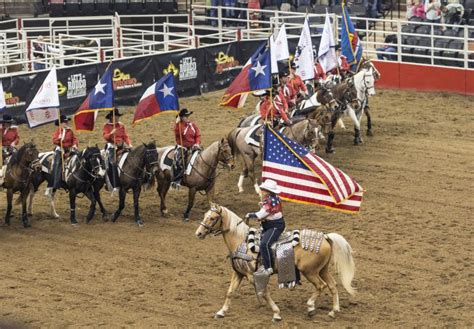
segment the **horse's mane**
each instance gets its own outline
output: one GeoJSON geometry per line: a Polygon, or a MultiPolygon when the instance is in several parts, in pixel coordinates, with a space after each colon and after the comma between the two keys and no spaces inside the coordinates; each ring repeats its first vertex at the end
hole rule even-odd
{"type": "Polygon", "coordinates": [[[222,206],[221,205],[222,210],[226,212],[227,216],[227,217],[230,221],[229,231],[234,233],[240,238],[243,240],[245,239],[248,233],[249,228],[248,225],[243,222],[241,218],[232,211],[226,207],[222,206]]]}
{"type": "Polygon", "coordinates": [[[12,165],[18,164],[19,162],[23,157],[26,150],[26,149],[30,148],[34,148],[35,146],[33,143],[29,142],[30,143],[26,143],[22,146],[21,146],[19,150],[13,154],[9,163],[12,165]]]}

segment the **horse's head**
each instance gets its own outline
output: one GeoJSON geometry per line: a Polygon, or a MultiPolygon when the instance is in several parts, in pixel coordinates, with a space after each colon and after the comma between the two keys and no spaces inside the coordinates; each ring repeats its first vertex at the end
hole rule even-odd
{"type": "Polygon", "coordinates": [[[313,119],[307,119],[307,124],[304,131],[304,140],[307,142],[305,143],[311,150],[315,150],[318,148],[319,144],[318,138],[319,136],[319,124],[317,120],[313,119]]]}
{"type": "Polygon", "coordinates": [[[359,101],[358,99],[356,86],[355,86],[353,77],[350,78],[345,81],[346,87],[344,93],[343,100],[354,108],[358,108],[359,106],[359,101]]]}
{"type": "Polygon", "coordinates": [[[371,69],[365,69],[363,74],[364,74],[363,80],[364,86],[365,89],[368,95],[369,96],[373,96],[376,94],[375,89],[375,80],[373,70],[373,68],[369,68],[371,69]]]}
{"type": "Polygon", "coordinates": [[[222,138],[219,142],[218,148],[219,147],[218,157],[218,161],[223,164],[230,169],[234,169],[235,165],[234,158],[232,152],[232,150],[227,139],[228,138],[222,138]]]}
{"type": "Polygon", "coordinates": [[[325,86],[323,86],[318,90],[317,94],[317,98],[318,102],[325,106],[330,111],[335,111],[338,106],[338,104],[331,89],[325,86]]]}
{"type": "Polygon", "coordinates": [[[204,217],[195,233],[196,237],[200,239],[204,239],[208,234],[217,234],[222,231],[222,207],[217,204],[213,203],[212,202],[210,210],[205,213],[204,217]]]}
{"type": "Polygon", "coordinates": [[[100,150],[97,145],[92,147],[87,147],[81,154],[81,161],[83,166],[87,170],[95,177],[104,177],[106,172],[105,167],[105,163],[100,150]]]}
{"type": "Polygon", "coordinates": [[[159,168],[158,153],[156,146],[156,144],[154,141],[147,144],[143,144],[145,148],[145,165],[146,171],[154,175],[159,168]]]}
{"type": "Polygon", "coordinates": [[[13,157],[11,163],[18,163],[29,167],[34,170],[40,170],[41,166],[39,162],[38,157],[39,152],[36,146],[33,142],[28,142],[23,145],[13,157]]]}

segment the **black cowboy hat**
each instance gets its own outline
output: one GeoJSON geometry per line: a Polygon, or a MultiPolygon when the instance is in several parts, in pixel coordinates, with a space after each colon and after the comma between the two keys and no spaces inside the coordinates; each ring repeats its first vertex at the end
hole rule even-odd
{"type": "Polygon", "coordinates": [[[116,117],[119,117],[123,115],[123,114],[120,113],[118,108],[114,108],[114,110],[109,112],[105,117],[107,119],[111,119],[113,116],[114,113],[116,117]]]}
{"type": "Polygon", "coordinates": [[[56,120],[54,124],[57,126],[59,126],[59,122],[69,122],[69,118],[66,115],[62,114],[60,116],[60,120],[56,120]]]}
{"type": "Polygon", "coordinates": [[[288,77],[289,75],[289,73],[285,71],[281,72],[280,71],[279,76],[280,78],[284,77],[288,77]]]}
{"type": "Polygon", "coordinates": [[[179,117],[186,117],[191,115],[192,113],[193,115],[193,112],[188,110],[187,108],[184,108],[180,110],[179,113],[179,117]]]}
{"type": "Polygon", "coordinates": [[[13,123],[13,118],[8,114],[4,114],[2,118],[1,120],[0,118],[0,123],[13,123]]]}

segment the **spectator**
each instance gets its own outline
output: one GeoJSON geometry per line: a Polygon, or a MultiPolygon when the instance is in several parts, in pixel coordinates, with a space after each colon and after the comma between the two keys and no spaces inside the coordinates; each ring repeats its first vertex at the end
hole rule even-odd
{"type": "MultiPolygon", "coordinates": [[[[237,18],[244,20],[246,20],[247,16],[247,11],[243,10],[238,10],[237,13],[237,18]]],[[[237,5],[239,8],[243,8],[247,9],[248,5],[248,0],[237,0],[237,5]]],[[[239,22],[240,25],[246,25],[245,23],[239,22]]]]}
{"type": "MultiPolygon", "coordinates": [[[[234,7],[236,7],[236,0],[223,0],[223,7],[224,5],[223,12],[223,17],[227,18],[231,18],[231,19],[235,18],[235,12],[234,7]]],[[[224,25],[226,26],[230,26],[234,25],[235,22],[233,21],[224,20],[224,25]]]]}
{"type": "MultiPolygon", "coordinates": [[[[462,17],[464,14],[464,7],[460,4],[453,3],[449,3],[449,4],[441,6],[441,10],[442,14],[441,19],[442,24],[445,24],[460,25],[462,21],[462,17]]],[[[443,30],[446,30],[446,27],[444,27],[443,30]]]]}
{"type": "Polygon", "coordinates": [[[45,59],[47,54],[50,53],[55,54],[59,54],[60,50],[52,46],[47,44],[44,40],[44,36],[40,35],[35,43],[34,41],[33,44],[33,52],[34,58],[38,60],[33,63],[34,70],[40,70],[45,69],[46,65],[44,64],[46,63],[45,59]]]}
{"type": "Polygon", "coordinates": [[[425,11],[425,7],[424,2],[423,0],[419,0],[418,4],[414,7],[414,16],[419,18],[424,19],[426,18],[425,11]]]}
{"type": "Polygon", "coordinates": [[[440,23],[440,18],[441,20],[440,13],[440,3],[435,0],[430,0],[428,6],[426,6],[426,18],[428,22],[433,23],[440,23]]]}
{"type": "Polygon", "coordinates": [[[415,4],[414,1],[409,1],[411,2],[407,3],[407,10],[406,17],[408,20],[413,17],[414,17],[415,4]]]}
{"type": "Polygon", "coordinates": [[[380,60],[396,60],[397,58],[396,51],[397,53],[397,48],[396,46],[398,42],[397,41],[397,35],[395,34],[391,34],[386,37],[384,43],[385,41],[385,46],[376,49],[377,54],[377,58],[380,60]]]}

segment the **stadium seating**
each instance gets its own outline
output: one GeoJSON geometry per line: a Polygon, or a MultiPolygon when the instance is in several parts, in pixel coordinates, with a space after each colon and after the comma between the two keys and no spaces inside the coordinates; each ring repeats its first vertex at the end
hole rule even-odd
{"type": "Polygon", "coordinates": [[[95,6],[95,1],[93,0],[82,0],[81,5],[81,15],[88,16],[92,16],[97,14],[95,6]]]}
{"type": "MultiPolygon", "coordinates": [[[[443,56],[443,52],[448,48],[448,45],[450,40],[448,39],[443,39],[439,38],[434,40],[434,47],[437,48],[444,48],[442,49],[434,50],[433,52],[434,56],[442,57],[443,56]]],[[[434,60],[434,64],[437,65],[443,65],[443,62],[444,60],[440,58],[435,58],[434,60]]]]}
{"type": "Polygon", "coordinates": [[[119,13],[117,14],[122,14],[124,15],[129,14],[128,9],[128,0],[115,0],[113,6],[113,11],[119,13]]]}
{"type": "MultiPolygon", "coordinates": [[[[431,58],[427,56],[431,56],[431,50],[429,49],[421,48],[417,47],[413,49],[413,54],[416,55],[422,55],[425,57],[417,57],[413,56],[413,61],[417,63],[426,64],[431,64],[431,58]]],[[[418,46],[425,47],[431,47],[431,38],[429,37],[420,37],[418,40],[418,46]]]]}
{"type": "Polygon", "coordinates": [[[129,7],[129,13],[132,15],[137,15],[144,14],[145,12],[144,8],[144,4],[142,0],[130,0],[129,7]]]}
{"type": "Polygon", "coordinates": [[[96,0],[96,11],[98,15],[102,16],[111,15],[112,13],[111,6],[111,2],[108,0],[96,0]]]}
{"type": "Polygon", "coordinates": [[[441,56],[448,58],[457,58],[461,60],[447,59],[443,59],[443,64],[447,66],[462,67],[464,66],[462,53],[458,53],[460,52],[457,50],[461,50],[464,48],[464,44],[462,40],[451,40],[448,45],[449,50],[443,51],[443,55],[441,56]]]}
{"type": "Polygon", "coordinates": [[[177,3],[176,1],[172,0],[162,0],[161,3],[162,14],[174,14],[178,12],[177,3]]]}
{"type": "Polygon", "coordinates": [[[144,4],[146,14],[161,14],[161,1],[159,0],[145,0],[145,6],[144,4]]]}
{"type": "Polygon", "coordinates": [[[50,16],[53,17],[60,17],[64,16],[64,0],[51,0],[50,5],[50,16]]]}
{"type": "Polygon", "coordinates": [[[79,16],[81,13],[80,8],[80,4],[79,0],[65,0],[65,8],[64,6],[66,16],[79,16]]]}

